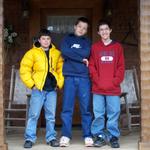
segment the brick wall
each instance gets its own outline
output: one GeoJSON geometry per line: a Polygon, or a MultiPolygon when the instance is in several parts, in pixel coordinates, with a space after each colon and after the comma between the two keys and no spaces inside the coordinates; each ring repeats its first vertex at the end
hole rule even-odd
{"type": "Polygon", "coordinates": [[[150,1],[148,0],[141,0],[140,11],[140,20],[141,24],[140,25],[141,43],[140,47],[141,65],[141,100],[141,122],[141,140],[139,145],[139,149],[142,150],[149,150],[150,148],[150,109],[150,45],[149,41],[150,31],[150,1]]]}

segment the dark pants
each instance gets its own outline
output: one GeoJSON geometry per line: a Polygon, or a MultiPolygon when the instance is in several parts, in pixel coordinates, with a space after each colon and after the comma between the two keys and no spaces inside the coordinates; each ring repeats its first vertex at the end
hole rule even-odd
{"type": "Polygon", "coordinates": [[[65,80],[64,88],[63,103],[62,111],[61,115],[62,123],[62,136],[65,136],[71,138],[72,122],[73,113],[75,101],[75,98],[76,94],[77,94],[79,101],[81,116],[81,121],[83,133],[83,137],[89,137],[91,136],[91,132],[90,131],[92,118],[90,110],[90,104],[91,97],[90,86],[90,82],[89,78],[75,77],[66,77],[65,80]]]}

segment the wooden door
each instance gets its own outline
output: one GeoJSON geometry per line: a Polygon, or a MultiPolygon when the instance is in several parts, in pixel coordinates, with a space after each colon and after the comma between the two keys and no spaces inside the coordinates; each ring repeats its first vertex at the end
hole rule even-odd
{"type": "MultiPolygon", "coordinates": [[[[42,9],[41,12],[41,28],[49,28],[51,31],[52,41],[59,50],[59,45],[63,37],[69,32],[73,29],[74,21],[79,17],[84,16],[91,20],[91,13],[90,9],[42,9]],[[67,20],[67,24],[66,22],[67,20]],[[50,19],[52,20],[49,20],[50,19]]],[[[56,123],[57,125],[61,125],[60,113],[61,113],[62,106],[62,102],[63,90],[62,90],[58,91],[57,107],[56,116],[56,123]]],[[[76,97],[76,102],[74,110],[73,123],[73,125],[77,125],[80,124],[80,115],[79,106],[77,98],[76,97]]],[[[89,38],[91,38],[91,30],[89,30],[88,33],[89,38]]],[[[44,120],[42,120],[42,125],[45,125],[44,120]]],[[[44,117],[45,116],[41,117],[44,118],[44,117]]]]}

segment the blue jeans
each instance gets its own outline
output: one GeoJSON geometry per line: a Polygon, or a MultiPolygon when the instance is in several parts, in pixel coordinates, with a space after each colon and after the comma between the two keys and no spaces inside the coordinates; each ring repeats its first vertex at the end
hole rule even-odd
{"type": "Polygon", "coordinates": [[[29,140],[35,143],[37,137],[36,136],[37,123],[41,112],[42,107],[44,108],[46,123],[46,142],[52,141],[51,140],[56,138],[56,132],[54,128],[55,126],[55,116],[56,106],[57,96],[56,91],[46,92],[48,91],[40,91],[36,89],[35,91],[33,88],[30,101],[29,112],[28,117],[27,124],[24,137],[26,141],[29,140]]]}
{"type": "Polygon", "coordinates": [[[90,137],[91,135],[90,129],[92,120],[92,118],[90,110],[90,102],[91,98],[90,87],[90,82],[89,78],[75,77],[66,77],[65,80],[64,88],[63,103],[61,116],[62,122],[62,136],[65,136],[71,138],[72,122],[73,113],[75,101],[75,100],[76,93],[79,99],[80,110],[81,114],[81,121],[83,133],[83,137],[90,137]]]}
{"type": "Polygon", "coordinates": [[[119,132],[118,122],[120,114],[120,97],[118,96],[111,96],[103,95],[93,94],[93,103],[94,119],[92,123],[91,130],[92,134],[95,136],[102,136],[102,137],[107,139],[109,141],[112,136],[119,137],[120,135],[120,130],[119,132]],[[106,128],[105,126],[106,123],[106,128]]]}

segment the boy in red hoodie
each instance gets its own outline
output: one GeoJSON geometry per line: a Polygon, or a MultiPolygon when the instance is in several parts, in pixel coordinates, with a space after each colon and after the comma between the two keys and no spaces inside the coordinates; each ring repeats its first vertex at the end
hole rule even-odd
{"type": "Polygon", "coordinates": [[[120,84],[123,80],[124,76],[124,60],[123,49],[121,45],[117,42],[112,40],[110,37],[112,30],[109,23],[105,20],[100,20],[98,26],[98,34],[100,35],[101,39],[101,40],[96,43],[92,45],[91,56],[90,55],[89,65],[90,75],[92,82],[93,103],[94,119],[92,123],[91,130],[91,131],[94,137],[96,137],[94,144],[95,147],[100,147],[104,145],[106,145],[106,140],[108,140],[109,141],[112,148],[118,148],[120,147],[118,139],[120,135],[120,132],[118,127],[118,123],[120,112],[120,97],[121,91],[120,84]]]}

